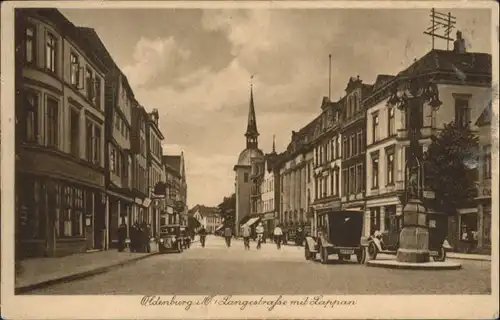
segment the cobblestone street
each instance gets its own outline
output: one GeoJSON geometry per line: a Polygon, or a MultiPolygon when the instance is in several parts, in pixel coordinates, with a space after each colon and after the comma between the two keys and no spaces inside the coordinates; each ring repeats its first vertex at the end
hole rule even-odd
{"type": "Polygon", "coordinates": [[[157,255],[94,277],[52,286],[31,293],[38,294],[160,294],[342,294],[487,294],[491,293],[490,274],[490,261],[477,261],[461,260],[462,270],[433,271],[395,270],[369,267],[358,264],[354,261],[341,263],[333,261],[328,265],[304,260],[303,247],[284,246],[279,252],[274,244],[266,243],[259,251],[255,249],[256,243],[252,242],[250,251],[244,250],[242,241],[234,240],[231,247],[227,248],[222,238],[209,236],[205,248],[196,243],[189,249],[180,254],[169,254],[157,255]]]}

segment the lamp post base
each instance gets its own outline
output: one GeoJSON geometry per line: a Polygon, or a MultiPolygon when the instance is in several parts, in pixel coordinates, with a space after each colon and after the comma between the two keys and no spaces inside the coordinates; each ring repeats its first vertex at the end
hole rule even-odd
{"type": "Polygon", "coordinates": [[[426,211],[420,199],[411,199],[405,206],[403,210],[404,218],[404,224],[409,226],[404,227],[400,234],[400,243],[396,258],[398,262],[421,263],[429,262],[429,233],[427,227],[426,211]]]}

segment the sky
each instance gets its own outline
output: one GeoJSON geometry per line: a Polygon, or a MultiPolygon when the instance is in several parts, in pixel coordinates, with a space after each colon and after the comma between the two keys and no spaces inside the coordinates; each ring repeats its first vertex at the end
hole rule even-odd
{"type": "MultiPolygon", "coordinates": [[[[199,204],[215,206],[234,191],[234,168],[240,152],[245,148],[245,134],[248,112],[250,77],[254,75],[253,82],[255,107],[259,134],[259,147],[266,153],[271,152],[273,139],[276,134],[276,152],[283,152],[290,141],[292,130],[299,130],[319,114],[322,97],[328,95],[328,55],[332,54],[331,73],[331,86],[332,100],[336,100],[343,95],[349,77],[359,75],[363,83],[373,83],[378,74],[397,74],[431,49],[431,38],[422,33],[429,25],[429,9],[338,9],[61,9],[62,13],[76,25],[94,28],[118,65],[128,78],[137,99],[147,110],[159,109],[160,127],[165,137],[163,146],[164,154],[174,155],[183,150],[186,162],[189,207],[199,204]]],[[[443,12],[451,11],[457,19],[456,28],[462,31],[469,51],[491,53],[490,11],[478,9],[439,9],[443,12]]],[[[446,49],[446,42],[436,39],[436,48],[446,49]]]]}

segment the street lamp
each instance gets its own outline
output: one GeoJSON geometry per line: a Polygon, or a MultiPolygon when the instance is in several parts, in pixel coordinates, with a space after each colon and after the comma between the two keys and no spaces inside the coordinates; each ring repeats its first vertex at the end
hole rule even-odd
{"type": "Polygon", "coordinates": [[[400,234],[400,242],[397,254],[397,261],[402,262],[429,262],[429,234],[427,224],[426,209],[423,203],[423,188],[422,159],[423,157],[419,142],[421,134],[420,130],[422,127],[422,111],[424,104],[428,104],[435,110],[439,108],[442,104],[440,100],[437,85],[433,80],[419,76],[416,76],[411,78],[401,79],[394,85],[392,93],[386,104],[395,107],[406,112],[407,128],[410,142],[408,156],[405,165],[405,201],[403,211],[403,228],[400,234]]]}

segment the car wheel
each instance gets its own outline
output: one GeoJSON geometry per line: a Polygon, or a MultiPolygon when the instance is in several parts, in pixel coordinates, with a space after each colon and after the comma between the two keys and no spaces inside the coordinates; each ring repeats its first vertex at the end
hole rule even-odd
{"type": "Polygon", "coordinates": [[[321,250],[321,263],[323,264],[327,264],[328,262],[328,252],[326,248],[322,247],[321,250]]]}
{"type": "Polygon", "coordinates": [[[362,247],[360,251],[356,254],[358,264],[364,264],[366,261],[366,248],[364,247],[362,247]]]}
{"type": "Polygon", "coordinates": [[[370,242],[368,246],[368,255],[370,259],[371,260],[375,260],[377,256],[378,252],[378,249],[375,243],[374,242],[370,242]]]}
{"type": "Polygon", "coordinates": [[[446,251],[442,246],[439,251],[439,252],[438,256],[434,256],[433,259],[434,261],[439,262],[444,262],[446,259],[446,251]]]}
{"type": "Polygon", "coordinates": [[[308,246],[307,244],[305,247],[305,259],[307,260],[311,260],[312,256],[308,246]]]}

